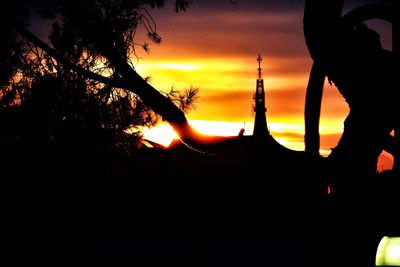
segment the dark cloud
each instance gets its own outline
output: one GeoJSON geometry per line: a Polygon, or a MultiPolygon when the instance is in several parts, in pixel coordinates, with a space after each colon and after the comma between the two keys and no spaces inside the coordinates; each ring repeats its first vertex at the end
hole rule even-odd
{"type": "MultiPolygon", "coordinates": [[[[177,47],[185,47],[187,54],[202,54],[202,56],[209,56],[224,55],[228,56],[247,55],[262,52],[266,52],[275,56],[309,56],[303,33],[303,18],[304,0],[238,0],[234,1],[226,0],[214,1],[194,0],[192,6],[185,12],[177,14],[170,8],[154,10],[154,17],[158,23],[158,31],[164,38],[164,44],[177,47]]],[[[366,3],[376,2],[376,0],[346,0],[345,5],[346,11],[366,3]]],[[[384,46],[391,48],[388,44],[384,46]]],[[[387,30],[384,35],[388,35],[387,30]]]]}
{"type": "Polygon", "coordinates": [[[200,0],[194,0],[191,8],[197,8],[203,11],[209,11],[214,9],[225,10],[240,10],[240,12],[259,11],[267,11],[282,12],[296,10],[301,10],[304,5],[304,0],[267,0],[263,1],[257,0],[200,0]]]}
{"type": "MultiPolygon", "coordinates": [[[[224,13],[250,13],[254,14],[259,13],[269,14],[274,13],[303,13],[305,2],[305,0],[193,0],[191,7],[185,12],[189,13],[193,12],[201,14],[224,13]]],[[[344,0],[344,13],[356,7],[366,4],[379,2],[379,0],[344,0]]],[[[170,10],[172,13],[172,3],[170,10]]]]}
{"type": "Polygon", "coordinates": [[[160,10],[154,16],[158,24],[158,31],[164,39],[163,45],[188,48],[183,52],[215,56],[216,55],[230,55],[230,56],[250,54],[267,51],[276,56],[286,56],[291,55],[296,56],[307,55],[307,51],[304,40],[302,28],[302,16],[300,10],[294,11],[290,13],[280,13],[259,9],[255,6],[253,9],[225,8],[227,9],[210,8],[208,12],[194,8],[192,10],[182,14],[175,14],[166,10],[160,10]]]}

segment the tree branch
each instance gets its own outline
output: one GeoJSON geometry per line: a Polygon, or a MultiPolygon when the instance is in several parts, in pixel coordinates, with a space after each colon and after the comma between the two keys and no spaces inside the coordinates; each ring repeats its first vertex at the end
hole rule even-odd
{"type": "Polygon", "coordinates": [[[122,88],[130,91],[138,95],[146,105],[165,120],[169,122],[183,140],[198,142],[202,143],[203,139],[202,135],[197,132],[189,125],[183,112],[157,90],[149,84],[125,62],[122,62],[121,58],[113,54],[112,56],[106,55],[107,58],[116,65],[117,70],[121,73],[124,79],[114,78],[113,79],[91,72],[72,63],[59,54],[51,47],[27,29],[20,23],[14,23],[13,26],[21,35],[50,55],[65,67],[87,78],[116,87],[122,88]]]}
{"type": "Polygon", "coordinates": [[[121,88],[128,89],[126,85],[123,80],[115,78],[112,79],[95,73],[78,66],[70,62],[58,53],[51,47],[27,29],[20,23],[17,23],[13,25],[16,30],[29,41],[44,51],[49,55],[67,68],[90,79],[117,87],[121,88]]]}

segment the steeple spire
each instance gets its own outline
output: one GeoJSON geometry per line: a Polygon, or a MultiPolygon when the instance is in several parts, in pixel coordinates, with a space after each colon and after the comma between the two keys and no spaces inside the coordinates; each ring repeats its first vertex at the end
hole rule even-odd
{"type": "Polygon", "coordinates": [[[262,72],[261,63],[262,59],[260,53],[259,54],[257,59],[258,63],[258,80],[261,80],[262,78],[262,72]]]}
{"type": "Polygon", "coordinates": [[[262,72],[261,63],[262,59],[260,54],[259,54],[257,59],[258,63],[258,78],[256,82],[256,91],[254,96],[255,104],[254,110],[255,114],[255,120],[254,125],[253,136],[260,137],[266,137],[270,135],[267,125],[266,117],[266,113],[265,98],[264,86],[262,76],[262,72]]]}

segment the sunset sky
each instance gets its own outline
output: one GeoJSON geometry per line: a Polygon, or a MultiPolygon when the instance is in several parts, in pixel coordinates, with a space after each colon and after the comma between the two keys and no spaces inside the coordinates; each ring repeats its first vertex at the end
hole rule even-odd
{"type": "MultiPolygon", "coordinates": [[[[282,144],[295,150],[304,150],[304,108],[306,88],[312,62],[305,44],[302,24],[304,0],[267,1],[251,0],[219,0],[195,1],[186,12],[175,13],[171,1],[162,9],[150,11],[157,24],[157,32],[163,37],[160,45],[151,45],[150,55],[139,51],[140,58],[136,67],[141,76],[151,76],[150,83],[159,90],[168,91],[171,87],[182,89],[192,86],[200,88],[200,98],[195,109],[188,114],[188,118],[195,128],[206,133],[226,135],[236,135],[243,126],[246,130],[244,134],[252,134],[252,124],[255,116],[252,111],[253,101],[252,97],[256,86],[258,52],[263,58],[262,64],[267,108],[267,119],[271,134],[282,144]]],[[[343,121],[348,112],[348,107],[334,86],[327,84],[324,90],[320,127],[321,139],[321,153],[326,156],[336,144],[343,130],[343,121]]],[[[370,21],[369,24],[380,33],[385,48],[391,49],[391,24],[381,21],[370,21]]],[[[161,128],[146,132],[146,137],[168,143],[171,133],[166,133],[167,125],[161,128]]],[[[346,1],[345,10],[349,10],[363,3],[367,3],[375,1],[353,1],[346,1]]],[[[388,162],[381,162],[377,169],[387,168],[388,162]]],[[[138,41],[142,37],[138,34],[138,41]]]]}

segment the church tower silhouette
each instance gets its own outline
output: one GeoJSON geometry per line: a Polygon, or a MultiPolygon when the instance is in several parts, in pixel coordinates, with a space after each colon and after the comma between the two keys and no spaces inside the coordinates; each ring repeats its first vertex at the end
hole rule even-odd
{"type": "Polygon", "coordinates": [[[258,137],[266,137],[270,136],[267,124],[266,115],[266,111],[267,111],[265,103],[265,97],[264,84],[262,76],[262,72],[261,63],[262,59],[260,53],[257,58],[258,64],[258,77],[256,83],[256,90],[254,96],[255,104],[254,108],[255,116],[253,136],[258,137]]]}

